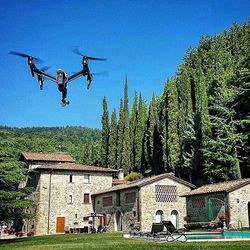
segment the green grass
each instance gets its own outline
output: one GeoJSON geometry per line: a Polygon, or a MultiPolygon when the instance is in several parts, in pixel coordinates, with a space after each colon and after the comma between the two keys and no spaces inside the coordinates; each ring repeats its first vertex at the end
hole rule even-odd
{"type": "Polygon", "coordinates": [[[156,250],[173,250],[177,249],[194,250],[208,250],[212,249],[227,250],[238,250],[236,249],[246,250],[250,249],[250,241],[230,242],[208,242],[200,243],[196,242],[176,243],[162,243],[150,242],[138,240],[132,240],[123,238],[121,234],[109,233],[102,234],[71,234],[63,235],[41,236],[17,239],[18,240],[0,241],[0,249],[3,250],[49,250],[55,249],[66,250],[82,249],[91,250],[110,250],[114,249],[127,250],[138,250],[145,249],[156,250]]]}

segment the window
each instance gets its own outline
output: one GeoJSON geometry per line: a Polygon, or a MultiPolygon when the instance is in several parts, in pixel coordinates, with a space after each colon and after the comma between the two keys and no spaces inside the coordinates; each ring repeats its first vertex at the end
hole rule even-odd
{"type": "Polygon", "coordinates": [[[73,202],[73,195],[71,195],[73,194],[69,195],[69,204],[72,204],[73,202]]]}
{"type": "Polygon", "coordinates": [[[89,183],[90,181],[90,176],[88,175],[84,175],[83,178],[83,183],[89,183]]]}
{"type": "Polygon", "coordinates": [[[155,194],[156,202],[176,202],[177,200],[177,188],[176,186],[162,185],[156,185],[155,188],[155,194]]]}
{"type": "Polygon", "coordinates": [[[128,192],[130,193],[125,193],[125,202],[128,203],[134,203],[136,200],[136,193],[134,192],[128,192]]]}
{"type": "Polygon", "coordinates": [[[163,211],[162,210],[158,210],[156,213],[155,218],[156,223],[159,223],[163,221],[163,211]]]}
{"type": "Polygon", "coordinates": [[[103,207],[113,206],[112,205],[112,196],[107,196],[109,197],[103,197],[103,207]]]}
{"type": "Polygon", "coordinates": [[[68,176],[70,177],[70,181],[68,182],[72,183],[73,181],[73,175],[68,176]]]}
{"type": "Polygon", "coordinates": [[[90,197],[89,193],[84,193],[84,204],[89,204],[90,202],[90,197]]]}

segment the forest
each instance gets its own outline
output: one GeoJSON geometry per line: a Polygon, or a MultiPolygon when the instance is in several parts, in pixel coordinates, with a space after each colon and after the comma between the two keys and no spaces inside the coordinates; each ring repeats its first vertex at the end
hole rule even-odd
{"type": "Polygon", "coordinates": [[[133,172],[143,175],[160,174],[166,172],[173,172],[178,176],[197,185],[216,182],[250,177],[250,94],[250,32],[249,21],[241,26],[233,24],[231,28],[218,35],[212,36],[205,36],[201,38],[197,47],[188,49],[183,61],[179,66],[176,75],[167,80],[162,94],[158,97],[153,95],[151,100],[148,104],[140,93],[135,93],[131,110],[129,109],[128,90],[128,80],[125,78],[124,95],[120,102],[119,114],[114,110],[110,113],[107,98],[103,98],[102,135],[100,159],[101,165],[116,168],[123,168],[126,174],[133,172]]]}

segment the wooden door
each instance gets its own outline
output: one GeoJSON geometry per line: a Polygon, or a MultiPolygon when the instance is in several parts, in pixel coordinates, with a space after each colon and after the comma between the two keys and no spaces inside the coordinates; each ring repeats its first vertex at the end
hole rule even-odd
{"type": "Polygon", "coordinates": [[[56,233],[64,233],[65,227],[65,217],[57,217],[56,226],[56,233]]]}

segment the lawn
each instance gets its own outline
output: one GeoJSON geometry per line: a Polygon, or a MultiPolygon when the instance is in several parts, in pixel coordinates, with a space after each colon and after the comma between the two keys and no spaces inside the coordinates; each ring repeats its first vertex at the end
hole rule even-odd
{"type": "Polygon", "coordinates": [[[177,249],[198,250],[202,250],[217,249],[221,250],[250,249],[250,241],[232,242],[212,242],[196,243],[192,242],[180,243],[163,243],[149,242],[136,240],[132,240],[123,238],[121,234],[109,233],[102,234],[71,234],[63,235],[41,236],[25,238],[15,240],[3,241],[0,240],[0,250],[16,250],[14,249],[23,250],[51,250],[58,249],[62,250],[81,249],[92,250],[96,249],[105,250],[119,249],[124,250],[139,250],[143,249],[158,250],[162,249],[166,250],[170,249],[173,250],[177,249]]]}

